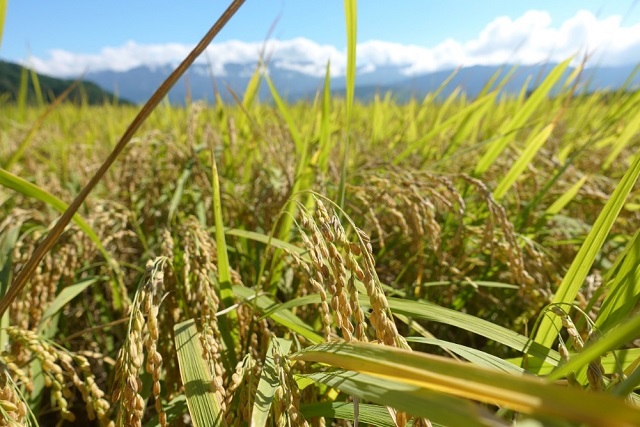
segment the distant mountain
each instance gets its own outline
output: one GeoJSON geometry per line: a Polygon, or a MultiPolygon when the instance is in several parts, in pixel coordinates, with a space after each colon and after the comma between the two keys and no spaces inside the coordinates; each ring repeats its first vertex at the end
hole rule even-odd
{"type": "MultiPolygon", "coordinates": [[[[407,76],[402,73],[401,67],[387,66],[370,71],[360,70],[356,80],[356,96],[363,101],[371,100],[375,94],[390,91],[397,100],[403,101],[413,97],[423,98],[427,93],[436,91],[455,71],[449,70],[419,75],[407,76]]],[[[223,99],[228,102],[234,101],[229,89],[241,97],[255,68],[253,64],[226,64],[223,74],[212,77],[207,65],[194,65],[169,93],[171,103],[185,103],[188,93],[193,100],[201,99],[211,102],[214,98],[214,86],[218,88],[223,99]]],[[[138,67],[125,72],[103,71],[87,73],[86,78],[107,89],[116,91],[134,102],[145,102],[175,67],[167,65],[159,67],[138,67]]],[[[322,87],[324,79],[295,71],[284,69],[276,63],[269,66],[268,72],[281,96],[290,101],[313,98],[322,87]]],[[[587,68],[581,76],[581,91],[614,90],[622,87],[631,75],[630,89],[640,88],[640,74],[633,74],[634,66],[587,68]]],[[[469,97],[476,97],[495,73],[499,73],[498,83],[511,69],[511,65],[501,67],[493,66],[474,66],[459,69],[448,84],[440,92],[440,97],[446,97],[459,87],[469,97]]],[[[552,70],[555,64],[519,66],[501,90],[508,94],[517,94],[527,85],[526,91],[532,91],[552,70]]],[[[331,86],[334,93],[343,94],[345,86],[344,77],[332,79],[331,86]]],[[[270,100],[268,87],[262,84],[259,93],[261,99],[270,100]]],[[[571,68],[565,72],[565,78],[572,72],[571,68]]]]}
{"type": "MultiPolygon", "coordinates": [[[[0,60],[0,96],[8,96],[9,103],[17,101],[21,81],[24,69],[21,65],[0,60]]],[[[93,82],[83,81],[75,88],[71,92],[66,99],[72,102],[79,103],[84,99],[90,104],[101,104],[105,102],[114,102],[115,98],[114,94],[106,91],[93,82]]],[[[60,79],[36,73],[41,92],[45,102],[51,102],[66,90],[75,81],[60,79]]],[[[32,103],[36,103],[36,95],[32,78],[31,73],[28,74],[29,82],[27,90],[27,102],[32,103]]],[[[131,102],[120,98],[117,102],[126,104],[131,102]]]]}
{"type": "MultiPolygon", "coordinates": [[[[218,89],[224,101],[233,102],[230,90],[241,98],[254,71],[254,66],[246,64],[226,64],[223,75],[217,76],[212,76],[207,66],[195,64],[187,72],[176,84],[169,94],[169,100],[173,103],[184,103],[188,95],[193,99],[211,101],[215,100],[214,87],[218,89]]],[[[141,66],[124,72],[109,71],[111,70],[87,73],[86,78],[105,88],[115,90],[135,102],[141,103],[146,101],[173,70],[173,66],[168,65],[160,67],[141,66]]],[[[323,80],[300,72],[278,69],[272,66],[268,71],[281,97],[290,100],[295,100],[312,95],[322,84],[323,80]]],[[[259,93],[261,99],[270,99],[270,94],[267,85],[261,85],[259,93]]]]}
{"type": "MultiPolygon", "coordinates": [[[[391,92],[397,100],[404,101],[412,97],[422,98],[428,93],[432,93],[440,89],[440,98],[448,97],[459,86],[467,96],[473,98],[477,97],[496,73],[499,75],[492,86],[493,90],[511,70],[511,66],[498,67],[494,66],[474,66],[455,70],[449,70],[420,75],[412,76],[394,84],[382,85],[357,85],[356,96],[362,101],[372,100],[376,93],[382,93],[391,92]],[[444,88],[439,88],[451,75],[454,75],[444,88]]],[[[589,68],[583,71],[580,79],[579,92],[592,92],[596,90],[613,90],[620,89],[627,83],[630,90],[640,89],[640,74],[635,72],[635,66],[589,68]]],[[[553,68],[557,64],[545,64],[530,66],[518,66],[502,88],[502,92],[508,94],[517,94],[526,86],[527,93],[534,90],[553,68]]],[[[568,68],[552,92],[557,91],[574,69],[568,68]]],[[[345,91],[337,91],[339,95],[345,91]]]]}

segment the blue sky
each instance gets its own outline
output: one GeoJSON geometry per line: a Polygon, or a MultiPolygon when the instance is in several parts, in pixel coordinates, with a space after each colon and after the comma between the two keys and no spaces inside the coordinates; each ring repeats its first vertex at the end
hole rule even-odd
{"type": "MultiPolygon", "coordinates": [[[[404,64],[410,74],[460,65],[513,61],[518,62],[534,62],[560,59],[585,48],[604,54],[602,62],[640,61],[640,5],[638,0],[557,0],[553,1],[459,0],[442,1],[419,0],[361,0],[358,4],[358,36],[360,65],[371,67],[404,64]]],[[[161,0],[146,1],[102,0],[9,0],[0,58],[28,62],[40,71],[56,75],[74,75],[90,69],[111,68],[122,70],[136,66],[176,61],[198,41],[227,5],[225,0],[194,0],[184,2],[161,0]]],[[[273,23],[279,19],[271,36],[274,42],[269,46],[282,66],[317,74],[329,57],[340,73],[345,43],[343,4],[341,0],[248,0],[214,42],[218,46],[209,50],[210,59],[221,64],[254,60],[273,23]]]]}

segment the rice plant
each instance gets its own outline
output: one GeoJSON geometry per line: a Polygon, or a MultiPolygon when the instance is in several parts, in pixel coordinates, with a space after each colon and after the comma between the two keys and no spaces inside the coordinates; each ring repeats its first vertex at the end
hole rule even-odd
{"type": "Polygon", "coordinates": [[[74,106],[61,101],[50,106],[2,103],[0,119],[0,283],[3,297],[0,301],[0,425],[201,426],[370,425],[377,426],[640,425],[637,391],[640,383],[638,246],[640,157],[637,153],[640,91],[575,95],[578,75],[559,81],[570,60],[558,65],[531,96],[500,97],[501,81],[473,100],[456,92],[445,101],[434,95],[400,104],[386,93],[363,105],[354,99],[356,1],[345,0],[350,64],[346,99],[332,97],[328,78],[315,100],[288,105],[259,66],[245,93],[233,104],[171,106],[160,102],[172,85],[242,3],[238,0],[140,111],[130,105],[74,106]],[[274,103],[263,103],[256,97],[260,82],[268,84],[274,103]],[[550,89],[560,82],[563,89],[551,96],[550,89]]]}

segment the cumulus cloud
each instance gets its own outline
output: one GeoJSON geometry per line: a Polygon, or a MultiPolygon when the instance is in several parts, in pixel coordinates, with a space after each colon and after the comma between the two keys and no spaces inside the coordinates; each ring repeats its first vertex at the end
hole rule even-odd
{"type": "MultiPolygon", "coordinates": [[[[384,66],[398,66],[407,76],[470,65],[533,64],[543,62],[558,62],[576,54],[579,59],[586,53],[591,54],[591,63],[602,65],[622,65],[637,62],[640,57],[640,24],[624,26],[620,15],[600,19],[585,9],[554,27],[549,12],[531,10],[518,18],[498,17],[487,25],[476,38],[466,41],[447,39],[433,47],[393,43],[377,40],[362,41],[357,46],[358,65],[363,73],[384,66]]],[[[346,66],[346,51],[333,46],[320,44],[304,38],[296,38],[291,40],[270,40],[266,43],[233,41],[212,44],[198,61],[210,64],[217,75],[223,75],[226,64],[255,64],[263,51],[273,66],[316,76],[323,76],[327,61],[331,61],[331,69],[334,76],[343,74],[346,66]]],[[[47,58],[31,57],[29,64],[41,72],[57,76],[75,76],[84,72],[109,69],[123,71],[140,66],[158,66],[180,62],[193,47],[181,44],[140,44],[130,41],[119,47],[107,47],[95,54],[80,54],[58,49],[50,51],[47,58]]]]}

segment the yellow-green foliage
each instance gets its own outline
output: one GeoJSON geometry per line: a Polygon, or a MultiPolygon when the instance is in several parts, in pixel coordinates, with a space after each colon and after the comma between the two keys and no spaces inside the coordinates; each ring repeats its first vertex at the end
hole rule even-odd
{"type": "MultiPolygon", "coordinates": [[[[544,94],[511,98],[489,89],[476,100],[455,94],[444,101],[432,96],[400,105],[383,93],[367,104],[331,98],[328,85],[313,102],[286,104],[269,81],[275,105],[258,102],[256,79],[240,105],[158,106],[84,204],[2,319],[0,401],[1,415],[23,423],[63,418],[120,422],[179,423],[188,411],[194,424],[304,425],[333,417],[377,425],[401,425],[416,415],[414,425],[426,425],[428,418],[442,425],[509,425],[530,417],[596,425],[640,425],[640,411],[623,400],[637,401],[640,351],[631,344],[638,338],[638,233],[640,197],[635,185],[640,170],[637,92],[573,96],[571,84],[553,99],[544,94]],[[567,389],[542,378],[521,378],[523,372],[572,383],[567,389]],[[61,372],[64,378],[41,376],[41,372],[61,372]],[[561,333],[560,352],[551,349],[561,333]],[[108,409],[105,405],[109,396],[118,398],[108,409]]],[[[77,107],[61,104],[44,116],[46,107],[0,106],[0,283],[4,291],[35,250],[46,231],[105,160],[138,110],[130,106],[77,107]]]]}

